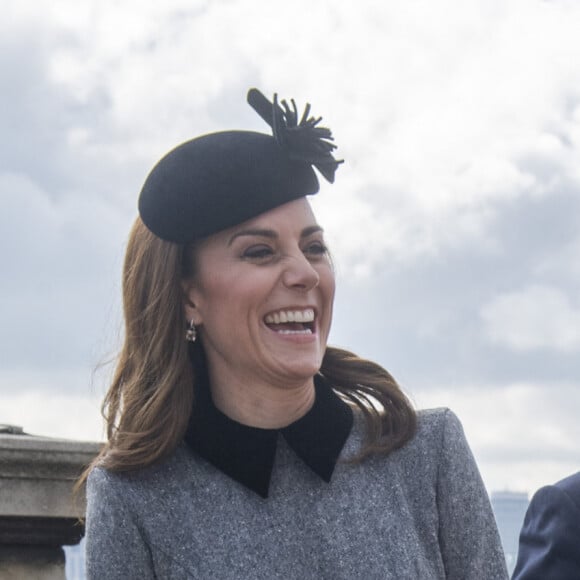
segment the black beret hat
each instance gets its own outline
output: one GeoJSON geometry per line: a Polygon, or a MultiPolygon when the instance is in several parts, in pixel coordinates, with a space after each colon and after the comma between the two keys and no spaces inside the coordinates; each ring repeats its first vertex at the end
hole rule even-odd
{"type": "Polygon", "coordinates": [[[164,240],[185,244],[233,226],[283,204],[318,191],[319,187],[313,164],[329,182],[334,180],[334,173],[339,163],[332,156],[333,144],[330,130],[317,126],[321,119],[309,118],[309,104],[299,122],[294,100],[292,110],[284,100],[278,105],[276,95],[272,103],[254,88],[248,92],[248,102],[272,128],[274,135],[245,131],[226,131],[203,135],[178,146],[163,157],[155,166],[145,181],[139,197],[139,210],[141,218],[150,231],[164,240]]]}

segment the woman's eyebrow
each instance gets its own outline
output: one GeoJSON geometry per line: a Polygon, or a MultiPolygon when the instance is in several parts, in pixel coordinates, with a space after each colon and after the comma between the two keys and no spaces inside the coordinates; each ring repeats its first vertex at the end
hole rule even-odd
{"type": "Polygon", "coordinates": [[[307,237],[315,233],[322,232],[323,232],[323,228],[321,226],[317,225],[313,225],[303,229],[301,233],[301,238],[307,237]]]}
{"type": "MultiPolygon", "coordinates": [[[[230,246],[236,238],[243,236],[254,236],[263,237],[271,239],[275,239],[279,236],[274,230],[257,228],[247,229],[241,230],[232,235],[228,242],[228,246],[230,246]]],[[[322,232],[324,230],[318,225],[313,225],[307,227],[302,230],[300,237],[304,238],[318,232],[322,232]]]]}
{"type": "Polygon", "coordinates": [[[273,230],[265,229],[247,229],[236,232],[228,241],[228,246],[230,246],[237,237],[244,236],[253,236],[264,237],[274,239],[278,237],[277,233],[273,230]]]}

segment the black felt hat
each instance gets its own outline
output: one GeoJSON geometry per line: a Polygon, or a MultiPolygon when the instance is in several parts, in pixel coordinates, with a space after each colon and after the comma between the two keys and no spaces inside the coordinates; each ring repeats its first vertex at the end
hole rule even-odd
{"type": "Polygon", "coordinates": [[[254,88],[248,92],[248,102],[273,129],[273,135],[244,131],[229,131],[207,134],[181,144],[164,156],[155,166],[145,181],[139,199],[140,216],[149,230],[162,239],[178,243],[188,243],[241,223],[280,205],[318,191],[319,186],[313,164],[329,182],[334,182],[334,173],[340,161],[334,159],[332,152],[335,147],[330,130],[317,126],[321,119],[309,118],[309,104],[299,121],[295,102],[291,101],[293,109],[283,100],[279,106],[275,96],[272,103],[254,88]]]}

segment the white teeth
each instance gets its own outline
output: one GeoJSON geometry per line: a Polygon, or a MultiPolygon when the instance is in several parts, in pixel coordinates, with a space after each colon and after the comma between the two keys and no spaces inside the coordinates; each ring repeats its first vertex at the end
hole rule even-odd
{"type": "Polygon", "coordinates": [[[280,334],[288,335],[307,334],[312,334],[312,332],[310,329],[300,330],[286,330],[282,329],[284,330],[278,330],[277,333],[280,334]]]}
{"type": "Polygon", "coordinates": [[[282,310],[276,313],[268,314],[265,318],[265,323],[276,324],[290,322],[305,323],[314,321],[314,309],[308,309],[306,310],[297,310],[293,311],[289,310],[282,310]]]}

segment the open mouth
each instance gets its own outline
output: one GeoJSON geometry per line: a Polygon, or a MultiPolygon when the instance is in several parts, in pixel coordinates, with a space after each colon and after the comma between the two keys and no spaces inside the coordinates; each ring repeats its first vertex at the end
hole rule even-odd
{"type": "Polygon", "coordinates": [[[315,327],[315,313],[313,309],[305,309],[303,310],[281,310],[267,314],[264,318],[265,324],[272,330],[281,334],[313,334],[315,327]]]}

